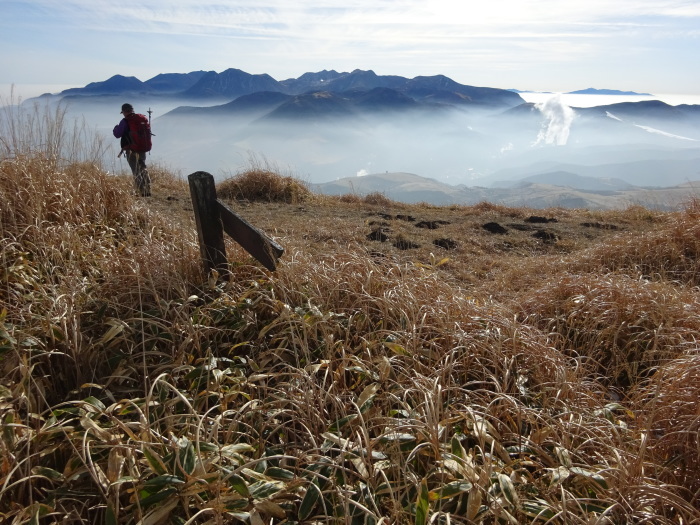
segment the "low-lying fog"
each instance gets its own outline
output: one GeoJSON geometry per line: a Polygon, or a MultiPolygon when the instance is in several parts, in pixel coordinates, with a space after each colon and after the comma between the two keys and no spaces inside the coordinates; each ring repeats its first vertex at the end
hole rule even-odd
{"type": "MultiPolygon", "coordinates": [[[[507,110],[480,111],[440,108],[347,116],[323,114],[315,118],[274,116],[270,106],[232,110],[222,106],[184,110],[180,106],[194,107],[192,103],[173,100],[129,100],[140,114],[152,110],[153,149],[149,160],[184,176],[196,171],[208,171],[220,180],[257,162],[315,184],[341,178],[388,172],[409,172],[453,185],[489,186],[498,181],[518,179],[540,173],[563,171],[585,176],[614,177],[639,186],[671,186],[691,180],[700,180],[700,113],[671,115],[651,109],[637,112],[589,112],[566,105],[562,96],[541,96],[541,103],[523,105],[507,110]]],[[[114,159],[118,151],[118,141],[111,136],[111,130],[120,120],[121,99],[90,102],[83,98],[65,101],[69,117],[84,117],[87,125],[96,127],[114,146],[114,159]]],[[[125,161],[117,161],[115,169],[128,170],[125,161]]]]}

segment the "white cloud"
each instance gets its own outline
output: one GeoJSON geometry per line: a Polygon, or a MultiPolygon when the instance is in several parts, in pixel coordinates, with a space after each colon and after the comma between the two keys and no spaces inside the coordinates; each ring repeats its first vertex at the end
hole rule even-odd
{"type": "MultiPolygon", "coordinates": [[[[621,76],[619,63],[639,62],[640,67],[650,68],[648,48],[661,39],[666,49],[697,38],[697,19],[700,15],[700,3],[683,0],[598,0],[555,2],[548,0],[493,0],[486,2],[455,0],[350,0],[341,4],[336,0],[218,0],[119,0],[15,0],[2,8],[0,43],[13,48],[39,48],[43,39],[47,48],[71,53],[73,59],[61,67],[86,72],[79,64],[83,59],[105,60],[104,70],[115,70],[112,62],[120,60],[133,69],[124,73],[185,71],[237,67],[252,72],[267,72],[280,79],[319,69],[374,69],[383,74],[446,74],[459,82],[498,87],[562,90],[563,86],[503,85],[513,83],[510,79],[548,75],[558,67],[569,72],[568,82],[575,82],[585,68],[596,68],[603,79],[607,70],[621,76]],[[141,38],[149,51],[137,54],[111,51],[126,33],[125,39],[141,38]]],[[[27,82],[8,71],[8,81],[27,82]]],[[[49,79],[45,82],[65,82],[68,78],[49,79]]],[[[659,58],[660,68],[669,68],[662,61],[667,55],[659,58]]],[[[89,81],[101,78],[93,72],[89,81]]],[[[647,92],[659,89],[642,86],[647,92]]],[[[35,61],[33,70],[42,71],[35,61]]],[[[698,85],[689,79],[685,85],[698,85]]],[[[641,73],[636,78],[650,79],[641,73]]],[[[23,63],[21,49],[17,53],[23,63]]]]}

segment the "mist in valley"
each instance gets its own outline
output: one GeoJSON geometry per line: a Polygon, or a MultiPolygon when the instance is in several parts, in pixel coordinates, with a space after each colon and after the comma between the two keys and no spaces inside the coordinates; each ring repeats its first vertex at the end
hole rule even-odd
{"type": "Polygon", "coordinates": [[[700,120],[684,116],[674,119],[651,112],[620,116],[590,108],[575,109],[563,104],[559,97],[554,96],[542,104],[524,104],[508,110],[481,110],[441,107],[397,111],[387,110],[359,115],[329,114],[302,117],[275,113],[277,103],[248,111],[222,106],[209,108],[209,112],[180,108],[154,119],[157,135],[157,154],[184,173],[200,170],[210,171],[217,178],[225,177],[252,162],[270,166],[312,183],[324,183],[343,178],[390,172],[412,173],[451,185],[488,186],[536,175],[562,171],[587,177],[617,178],[635,186],[666,187],[700,179],[700,120]]]}
{"type": "MultiPolygon", "coordinates": [[[[69,118],[82,119],[115,148],[107,153],[114,161],[113,170],[129,170],[125,161],[117,160],[118,141],[112,137],[112,128],[121,120],[120,105],[129,100],[140,114],[151,112],[154,147],[148,160],[184,177],[195,171],[208,171],[219,181],[253,166],[269,168],[315,185],[347,178],[356,178],[355,189],[361,192],[363,176],[391,173],[409,173],[461,188],[505,188],[530,180],[549,185],[583,185],[580,178],[613,179],[638,187],[669,187],[700,179],[700,106],[655,107],[652,100],[647,108],[625,105],[571,108],[556,94],[538,104],[524,102],[509,109],[461,107],[442,104],[389,107],[368,107],[353,112],[331,100],[312,100],[308,107],[291,104],[289,97],[278,93],[258,93],[237,99],[200,102],[165,96],[139,98],[114,96],[35,99],[26,103],[62,104],[69,118]]],[[[588,190],[605,191],[592,185],[588,190]]]]}

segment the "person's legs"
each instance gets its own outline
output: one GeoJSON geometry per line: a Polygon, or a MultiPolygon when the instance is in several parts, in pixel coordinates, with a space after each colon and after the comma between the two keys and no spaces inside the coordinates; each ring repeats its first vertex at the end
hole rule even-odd
{"type": "Polygon", "coordinates": [[[145,162],[146,154],[137,152],[129,151],[127,154],[127,159],[133,174],[136,188],[141,196],[151,196],[150,187],[150,179],[145,162]]]}

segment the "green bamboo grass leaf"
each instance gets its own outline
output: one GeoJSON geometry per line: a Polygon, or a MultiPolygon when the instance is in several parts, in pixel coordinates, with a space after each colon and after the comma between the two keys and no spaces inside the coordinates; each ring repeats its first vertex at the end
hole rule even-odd
{"type": "Polygon", "coordinates": [[[145,446],[143,449],[144,456],[152,470],[159,475],[163,475],[167,473],[167,470],[163,461],[160,456],[148,447],[145,446]]]}
{"type": "Polygon", "coordinates": [[[201,442],[197,444],[197,448],[202,452],[218,452],[219,450],[219,446],[215,444],[201,442]]]}
{"type": "Polygon", "coordinates": [[[55,480],[53,481],[59,480],[63,478],[63,474],[60,473],[55,470],[48,467],[36,467],[32,469],[32,473],[36,475],[44,477],[50,480],[55,480]]]}
{"type": "Polygon", "coordinates": [[[93,396],[89,396],[82,401],[96,408],[100,411],[102,412],[106,410],[106,406],[98,399],[93,396]]]}
{"type": "Polygon", "coordinates": [[[244,478],[239,475],[234,473],[231,473],[226,476],[226,478],[233,489],[239,494],[245,498],[250,498],[251,494],[247,484],[244,478]]]}
{"type": "Polygon", "coordinates": [[[588,513],[601,514],[605,512],[610,508],[611,504],[609,504],[602,502],[595,503],[591,502],[580,502],[581,508],[588,513]]]}
{"type": "Polygon", "coordinates": [[[547,503],[546,501],[537,499],[539,500],[527,500],[522,503],[522,512],[528,516],[531,517],[543,520],[547,520],[553,518],[556,514],[547,503]]]}
{"type": "Polygon", "coordinates": [[[416,503],[415,525],[426,525],[428,518],[430,494],[427,484],[427,480],[424,478],[421,483],[416,503]]]}
{"type": "Polygon", "coordinates": [[[199,379],[203,377],[206,378],[211,371],[207,366],[200,366],[194,368],[189,372],[185,375],[184,379],[189,380],[195,379],[199,379]]]}
{"type": "Polygon", "coordinates": [[[45,504],[39,503],[34,503],[31,507],[31,519],[27,523],[30,525],[40,525],[40,519],[50,514],[54,509],[45,504]]]}
{"type": "Polygon", "coordinates": [[[460,480],[449,483],[436,490],[430,491],[429,496],[430,500],[448,499],[463,493],[470,491],[473,485],[469,482],[460,480]]]}
{"type": "Polygon", "coordinates": [[[276,467],[270,467],[265,471],[265,475],[271,477],[269,478],[284,480],[291,480],[296,478],[295,474],[288,470],[282,468],[276,467]]]}
{"type": "Polygon", "coordinates": [[[194,471],[196,464],[196,458],[197,460],[196,452],[194,446],[192,442],[187,441],[184,447],[181,448],[179,454],[179,459],[182,469],[187,475],[191,475],[194,471]]]}
{"type": "Polygon", "coordinates": [[[360,413],[365,413],[372,405],[372,403],[380,387],[379,383],[373,383],[365,388],[360,395],[357,403],[360,409],[360,413]]]}
{"type": "Polygon", "coordinates": [[[144,488],[146,488],[149,490],[154,489],[158,489],[169,485],[178,484],[183,484],[186,482],[184,480],[176,476],[167,474],[158,476],[149,480],[144,484],[144,488]]]}
{"type": "Polygon", "coordinates": [[[0,385],[0,401],[12,398],[12,392],[8,388],[3,385],[0,385]]]}
{"type": "Polygon", "coordinates": [[[299,509],[299,518],[301,522],[309,518],[318,501],[322,495],[320,488],[317,485],[317,481],[315,480],[308,485],[306,492],[301,502],[299,509]]]}
{"type": "Polygon", "coordinates": [[[168,501],[149,512],[142,520],[137,523],[137,525],[158,525],[165,522],[179,502],[179,498],[175,497],[171,497],[168,501]]]}
{"type": "Polygon", "coordinates": [[[406,348],[399,344],[385,341],[384,344],[388,349],[395,353],[399,355],[409,356],[410,354],[406,348]]]}
{"type": "Polygon", "coordinates": [[[597,473],[583,468],[577,467],[571,467],[569,470],[571,473],[582,476],[593,481],[597,484],[602,488],[607,490],[608,486],[607,482],[604,477],[597,473]]]}
{"type": "Polygon", "coordinates": [[[124,483],[136,483],[139,481],[137,477],[131,476],[122,476],[112,483],[111,482],[110,487],[115,487],[120,485],[124,483]]]}
{"type": "Polygon", "coordinates": [[[515,489],[515,487],[510,477],[502,473],[498,473],[497,477],[501,491],[510,504],[515,507],[519,507],[519,498],[515,489]]]}
{"type": "Polygon", "coordinates": [[[8,412],[1,424],[2,430],[2,436],[3,440],[8,446],[13,447],[16,439],[16,432],[14,423],[15,421],[14,415],[12,412],[8,412]]]}
{"type": "Polygon", "coordinates": [[[115,512],[114,508],[112,504],[108,504],[105,514],[104,525],[118,525],[118,519],[115,512]]]}
{"type": "Polygon", "coordinates": [[[460,434],[455,434],[452,438],[450,443],[451,447],[451,453],[455,456],[459,458],[464,460],[466,457],[466,452],[460,441],[460,437],[464,436],[460,434]]]}
{"type": "Polygon", "coordinates": [[[250,492],[251,496],[257,499],[265,499],[270,497],[284,489],[285,485],[281,482],[276,482],[258,481],[250,486],[250,492]]]}
{"type": "Polygon", "coordinates": [[[412,434],[396,432],[391,432],[381,436],[379,441],[383,443],[392,442],[397,442],[401,444],[406,444],[417,440],[416,436],[412,434]]]}
{"type": "Polygon", "coordinates": [[[145,497],[140,500],[140,506],[147,507],[160,502],[166,499],[177,492],[177,489],[170,487],[155,493],[149,495],[148,491],[144,491],[145,497]]]}

